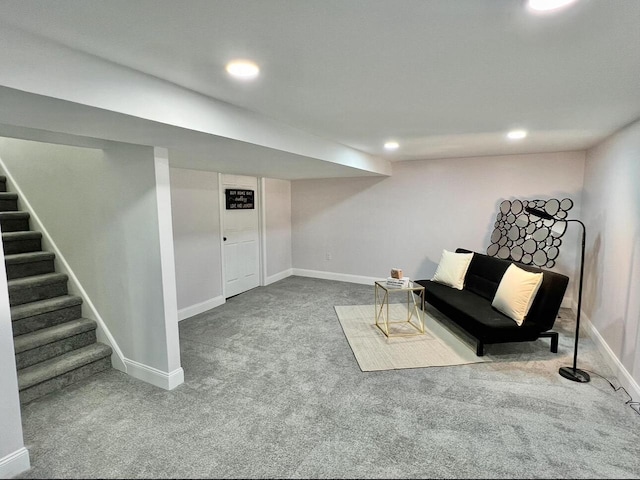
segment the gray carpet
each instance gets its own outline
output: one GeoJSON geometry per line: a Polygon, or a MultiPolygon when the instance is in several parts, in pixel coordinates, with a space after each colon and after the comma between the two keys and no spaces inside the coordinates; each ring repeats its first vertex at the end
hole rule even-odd
{"type": "MultiPolygon", "coordinates": [[[[373,287],[292,276],[273,285],[236,296],[220,307],[180,323],[184,384],[169,393],[112,370],[26,405],[23,411],[24,436],[34,467],[21,478],[151,478],[156,477],[300,478],[639,478],[640,416],[624,404],[627,398],[622,391],[614,392],[606,381],[596,378],[590,384],[576,384],[559,377],[557,368],[571,363],[573,320],[564,316],[556,324],[561,334],[559,354],[549,353],[548,340],[487,347],[495,362],[468,365],[361,373],[336,316],[333,305],[365,304],[373,302],[373,287]]],[[[580,367],[611,376],[588,337],[581,342],[580,367]]]]}

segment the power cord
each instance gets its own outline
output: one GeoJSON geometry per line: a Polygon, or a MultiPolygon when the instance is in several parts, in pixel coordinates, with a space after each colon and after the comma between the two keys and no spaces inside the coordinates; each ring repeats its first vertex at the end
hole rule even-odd
{"type": "Polygon", "coordinates": [[[629,406],[636,414],[640,415],[640,402],[634,401],[632,397],[626,390],[623,386],[615,387],[613,383],[608,379],[602,375],[582,368],[582,370],[593,375],[595,375],[603,379],[608,382],[612,389],[616,392],[620,390],[624,391],[624,392],[629,398],[629,400],[625,402],[625,405],[629,405],[629,406]]]}

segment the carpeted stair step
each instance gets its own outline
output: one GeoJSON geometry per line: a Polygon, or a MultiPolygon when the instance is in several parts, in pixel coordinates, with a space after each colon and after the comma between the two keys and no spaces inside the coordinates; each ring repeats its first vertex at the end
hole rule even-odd
{"type": "Polygon", "coordinates": [[[52,298],[68,294],[67,284],[68,276],[60,273],[51,273],[8,280],[8,287],[10,306],[14,306],[23,304],[52,298]]]}
{"type": "Polygon", "coordinates": [[[38,231],[21,231],[17,232],[10,232],[2,233],[2,237],[5,255],[38,251],[42,250],[41,244],[42,234],[38,231]]]}
{"type": "Polygon", "coordinates": [[[6,192],[6,176],[2,175],[0,175],[0,192],[6,192]]]}
{"type": "Polygon", "coordinates": [[[11,313],[13,332],[14,337],[63,323],[68,321],[77,319],[81,317],[81,308],[82,300],[79,296],[66,295],[50,299],[38,301],[11,307],[11,313]]]}
{"type": "Polygon", "coordinates": [[[17,370],[20,370],[55,357],[92,344],[96,342],[96,321],[84,318],[80,318],[65,323],[15,337],[14,341],[17,370]]]}
{"type": "Polygon", "coordinates": [[[15,193],[0,192],[0,211],[17,211],[18,209],[17,203],[18,199],[18,195],[15,193]]]}
{"type": "Polygon", "coordinates": [[[55,270],[54,262],[55,254],[51,252],[29,252],[27,253],[5,255],[5,261],[7,276],[8,280],[30,276],[51,273],[55,270]]]}
{"type": "Polygon", "coordinates": [[[18,379],[21,403],[27,403],[35,399],[52,392],[106,369],[111,368],[111,347],[96,342],[95,344],[75,350],[55,358],[37,364],[18,371],[18,379]]]}
{"type": "Polygon", "coordinates": [[[30,215],[28,212],[20,211],[15,211],[11,212],[0,212],[0,225],[3,232],[24,231],[29,230],[29,221],[30,215]]]}

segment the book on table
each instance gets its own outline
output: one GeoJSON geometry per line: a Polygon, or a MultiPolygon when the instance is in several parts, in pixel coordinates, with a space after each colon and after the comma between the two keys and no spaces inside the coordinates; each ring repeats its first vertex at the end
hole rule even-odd
{"type": "Polygon", "coordinates": [[[390,277],[388,277],[386,281],[386,286],[392,288],[407,288],[409,285],[410,280],[409,277],[403,277],[399,279],[390,277]]]}

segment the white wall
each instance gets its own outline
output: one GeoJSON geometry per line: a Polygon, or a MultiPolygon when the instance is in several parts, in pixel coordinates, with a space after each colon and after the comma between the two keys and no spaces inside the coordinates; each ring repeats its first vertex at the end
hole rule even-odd
{"type": "MultiPolygon", "coordinates": [[[[29,452],[24,448],[15,357],[10,310],[5,266],[4,262],[0,262],[0,390],[1,394],[0,401],[0,449],[0,478],[10,478],[30,468],[29,452]]],[[[0,252],[3,256],[2,245],[0,240],[0,252]]]]}
{"type": "MultiPolygon", "coordinates": [[[[220,193],[217,173],[179,168],[171,168],[171,188],[176,277],[179,318],[184,319],[218,306],[224,303],[222,280],[222,247],[220,235],[220,193]]],[[[261,196],[265,203],[263,253],[266,259],[266,285],[290,275],[292,266],[291,245],[291,184],[288,180],[264,179],[262,185],[264,190],[261,196]]]]}
{"type": "Polygon", "coordinates": [[[165,339],[165,345],[159,349],[166,353],[167,360],[165,370],[156,370],[144,364],[128,361],[128,371],[137,370],[136,376],[152,383],[157,380],[157,385],[170,390],[184,382],[184,373],[181,366],[178,321],[175,266],[171,206],[169,157],[168,148],[158,147],[153,147],[153,154],[155,181],[155,202],[157,217],[156,238],[158,242],[159,264],[153,264],[160,269],[162,296],[162,310],[164,314],[159,320],[163,323],[160,327],[165,339]]]}
{"type": "Polygon", "coordinates": [[[640,382],[640,121],[637,121],[587,152],[584,191],[583,208],[587,234],[585,281],[583,297],[583,312],[600,335],[605,347],[614,358],[615,366],[620,373],[619,378],[635,391],[636,401],[640,391],[637,386],[640,382]]]}
{"type": "Polygon", "coordinates": [[[218,174],[213,172],[171,168],[171,191],[177,292],[179,317],[183,319],[224,303],[221,269],[220,215],[219,207],[220,198],[218,174]]]}
{"type": "Polygon", "coordinates": [[[286,180],[270,179],[265,179],[264,185],[265,189],[265,210],[266,260],[267,283],[271,283],[291,274],[292,264],[292,241],[291,218],[291,182],[286,180]]]}
{"type": "Polygon", "coordinates": [[[125,357],[128,373],[165,388],[171,388],[181,382],[177,320],[165,323],[176,312],[165,312],[158,203],[164,190],[157,188],[154,150],[148,147],[111,143],[104,151],[11,139],[0,138],[0,156],[89,297],[125,357]]]}
{"type": "MultiPolygon", "coordinates": [[[[462,247],[481,252],[486,252],[500,202],[505,199],[572,198],[575,204],[570,218],[579,218],[584,166],[584,151],[546,154],[516,155],[404,162],[394,163],[393,176],[386,178],[354,178],[292,181],[293,273],[332,272],[369,281],[371,277],[386,278],[391,267],[399,267],[411,278],[430,278],[435,271],[443,249],[453,250],[462,247]]],[[[555,270],[574,276],[579,242],[578,232],[567,231],[555,270]]]]}

